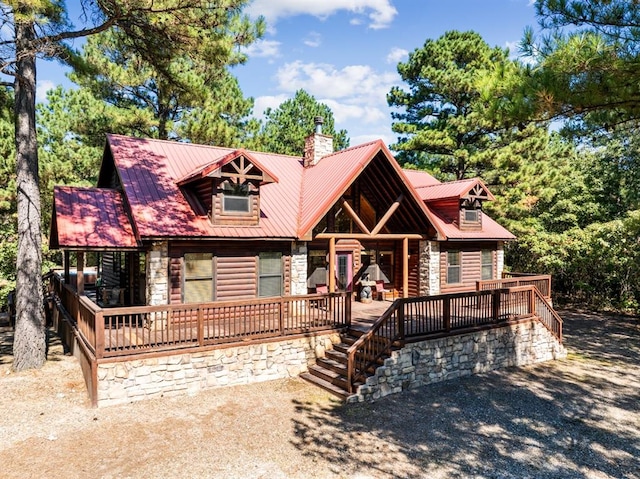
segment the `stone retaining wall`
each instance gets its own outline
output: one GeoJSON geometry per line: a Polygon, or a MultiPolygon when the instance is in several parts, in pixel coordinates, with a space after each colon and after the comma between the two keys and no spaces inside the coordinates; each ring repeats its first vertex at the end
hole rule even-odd
{"type": "Polygon", "coordinates": [[[164,396],[173,396],[183,394],[193,394],[203,389],[251,383],[296,376],[305,371],[335,343],[340,341],[339,334],[327,334],[316,336],[213,350],[209,351],[152,358],[98,364],[98,406],[105,406],[164,396]]]}
{"type": "Polygon", "coordinates": [[[391,357],[386,359],[384,365],[377,368],[375,375],[368,378],[366,384],[359,387],[358,392],[349,398],[348,402],[372,401],[388,395],[429,384],[511,366],[521,366],[566,357],[567,351],[548,330],[537,320],[477,332],[408,344],[400,350],[392,352],[391,357]]]}

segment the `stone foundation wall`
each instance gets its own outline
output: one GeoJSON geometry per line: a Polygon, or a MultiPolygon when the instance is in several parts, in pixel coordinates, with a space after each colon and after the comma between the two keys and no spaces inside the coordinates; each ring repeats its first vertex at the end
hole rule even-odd
{"type": "Polygon", "coordinates": [[[384,365],[377,368],[375,375],[368,378],[366,384],[359,387],[357,393],[349,398],[349,402],[370,401],[405,390],[443,381],[511,366],[521,366],[566,357],[567,351],[548,330],[538,321],[522,323],[489,330],[408,344],[400,350],[393,352],[390,358],[386,359],[384,365]]]}
{"type": "Polygon", "coordinates": [[[340,341],[339,334],[327,334],[313,337],[306,337],[266,343],[220,349],[203,352],[183,354],[137,360],[98,364],[98,395],[97,402],[99,407],[165,396],[172,396],[184,394],[193,394],[204,389],[227,386],[238,385],[296,376],[308,370],[308,366],[315,363],[317,357],[323,357],[326,349],[331,349],[332,345],[340,341]]]}

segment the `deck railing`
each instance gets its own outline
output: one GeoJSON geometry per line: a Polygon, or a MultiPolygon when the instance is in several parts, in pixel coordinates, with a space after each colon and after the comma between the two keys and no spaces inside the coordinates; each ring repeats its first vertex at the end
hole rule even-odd
{"type": "Polygon", "coordinates": [[[482,280],[476,282],[476,291],[489,290],[501,288],[507,288],[532,285],[536,287],[547,300],[550,300],[551,296],[551,275],[541,275],[525,273],[508,272],[504,272],[501,279],[482,280]]]}
{"type": "Polygon", "coordinates": [[[59,277],[53,276],[53,290],[75,324],[82,340],[97,358],[111,357],[230,343],[244,343],[248,340],[274,338],[325,330],[339,329],[349,326],[351,315],[351,303],[347,293],[318,294],[301,296],[276,297],[239,301],[223,301],[211,303],[101,308],[83,295],[78,295],[72,287],[62,283],[59,277]]]}
{"type": "Polygon", "coordinates": [[[386,313],[378,319],[367,333],[359,338],[348,350],[348,384],[350,394],[354,392],[356,382],[363,380],[383,355],[389,354],[393,345],[443,335],[472,330],[474,328],[497,325],[507,321],[536,317],[562,342],[562,321],[539,291],[532,285],[508,288],[413,298],[397,299],[386,313]]]}

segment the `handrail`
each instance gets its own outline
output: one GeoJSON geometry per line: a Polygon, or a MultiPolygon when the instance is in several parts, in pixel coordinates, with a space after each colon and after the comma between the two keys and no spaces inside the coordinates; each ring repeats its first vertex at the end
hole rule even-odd
{"type": "Polygon", "coordinates": [[[347,350],[348,361],[347,366],[347,385],[349,394],[353,392],[354,382],[371,366],[382,356],[389,353],[394,342],[402,339],[403,333],[402,329],[403,317],[397,318],[396,326],[393,330],[393,336],[391,337],[376,334],[384,327],[389,330],[389,323],[391,319],[396,318],[397,311],[402,311],[403,303],[403,299],[396,299],[390,307],[373,324],[369,331],[353,343],[347,350]],[[356,354],[361,350],[363,366],[358,367],[356,354]],[[373,337],[377,335],[379,339],[375,345],[373,342],[373,337]],[[367,347],[369,347],[371,354],[367,354],[367,347]]]}
{"type": "Polygon", "coordinates": [[[476,281],[476,289],[477,291],[508,287],[533,285],[542,293],[545,298],[551,298],[551,275],[544,275],[525,273],[503,273],[503,277],[498,279],[482,280],[476,281]]]}
{"type": "Polygon", "coordinates": [[[563,321],[555,310],[537,288],[534,287],[535,301],[535,310],[536,316],[540,321],[558,340],[561,345],[563,343],[562,335],[563,321]],[[539,311],[541,307],[544,311],[539,311]]]}

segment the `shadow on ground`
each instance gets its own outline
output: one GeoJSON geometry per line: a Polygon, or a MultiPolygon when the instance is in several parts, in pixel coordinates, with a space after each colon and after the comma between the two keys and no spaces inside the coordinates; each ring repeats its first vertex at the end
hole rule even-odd
{"type": "Polygon", "coordinates": [[[638,318],[605,316],[564,310],[561,314],[565,321],[565,344],[569,351],[568,359],[522,368],[513,368],[446,382],[402,393],[373,403],[319,409],[312,404],[298,403],[294,424],[295,436],[294,445],[312,460],[326,460],[335,475],[360,474],[373,477],[582,478],[640,478],[640,365],[640,339],[638,318]]]}

